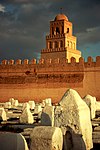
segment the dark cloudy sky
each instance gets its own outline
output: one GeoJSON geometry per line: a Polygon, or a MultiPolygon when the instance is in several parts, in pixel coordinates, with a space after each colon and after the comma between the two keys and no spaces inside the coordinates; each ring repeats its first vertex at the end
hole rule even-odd
{"type": "Polygon", "coordinates": [[[82,54],[85,58],[90,55],[94,58],[96,57],[94,56],[100,55],[100,0],[46,0],[0,0],[0,60],[7,59],[25,59],[27,58],[31,60],[33,58],[39,58],[41,49],[45,48],[45,37],[49,32],[49,21],[54,19],[57,14],[60,13],[60,8],[62,7],[63,8],[63,12],[69,19],[73,24],[74,31],[73,32],[76,37],[77,35],[78,41],[78,49],[82,51],[82,54]]]}

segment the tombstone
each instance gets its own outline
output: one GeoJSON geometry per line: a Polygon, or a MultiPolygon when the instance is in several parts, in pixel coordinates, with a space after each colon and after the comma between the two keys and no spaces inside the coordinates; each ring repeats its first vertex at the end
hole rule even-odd
{"type": "Polygon", "coordinates": [[[0,150],[29,150],[25,139],[21,134],[17,133],[13,133],[7,132],[9,133],[5,132],[0,132],[0,150]]]}
{"type": "MultiPolygon", "coordinates": [[[[76,134],[82,135],[82,139],[85,143],[86,147],[87,150],[89,150],[93,147],[92,140],[92,129],[90,117],[90,111],[88,107],[84,101],[83,101],[79,95],[75,90],[74,90],[71,89],[67,90],[59,103],[59,104],[62,108],[62,110],[59,114],[55,114],[55,126],[63,128],[62,129],[63,135],[65,135],[67,130],[69,126],[73,131],[76,134]]],[[[74,147],[75,145],[75,141],[73,146],[74,147]]],[[[55,111],[56,113],[56,109],[55,107],[55,111]]],[[[80,150],[82,149],[77,149],[80,150]]]]}
{"type": "Polygon", "coordinates": [[[35,102],[31,100],[31,101],[28,102],[30,106],[30,108],[32,111],[35,107],[35,102]]]}
{"type": "Polygon", "coordinates": [[[86,147],[84,142],[80,134],[75,134],[71,128],[69,128],[67,132],[66,130],[66,133],[63,137],[64,143],[63,141],[64,145],[63,146],[64,150],[86,150],[86,147]]]}
{"type": "Polygon", "coordinates": [[[42,109],[41,105],[37,104],[39,105],[35,105],[34,112],[34,114],[39,114],[42,110],[42,109]]]}
{"type": "Polygon", "coordinates": [[[13,99],[15,98],[11,98],[10,97],[9,102],[11,102],[12,107],[17,107],[18,105],[18,100],[13,99]]]}
{"type": "Polygon", "coordinates": [[[43,126],[37,126],[39,127],[35,127],[31,133],[30,137],[31,139],[30,150],[62,150],[63,138],[61,129],[57,127],[43,126]]]}
{"type": "Polygon", "coordinates": [[[98,101],[96,101],[96,111],[100,111],[100,102],[98,101]]]}
{"type": "Polygon", "coordinates": [[[20,119],[20,123],[22,123],[25,124],[23,123],[33,124],[34,121],[33,116],[30,110],[29,104],[26,103],[26,108],[25,105],[21,115],[19,121],[20,119]]]}
{"type": "Polygon", "coordinates": [[[7,121],[6,112],[5,112],[4,108],[0,108],[0,121],[7,121]]]}
{"type": "Polygon", "coordinates": [[[83,98],[83,99],[86,103],[88,106],[90,110],[90,115],[91,119],[95,118],[96,108],[96,98],[91,96],[92,95],[88,95],[83,98]]]}
{"type": "Polygon", "coordinates": [[[6,108],[10,109],[11,107],[11,102],[5,102],[4,107],[5,108],[6,108]]]}
{"type": "Polygon", "coordinates": [[[22,104],[23,106],[22,107],[22,111],[26,108],[30,109],[30,107],[29,103],[28,104],[27,102],[22,104]]]}
{"type": "Polygon", "coordinates": [[[45,106],[42,112],[41,117],[41,125],[46,126],[52,126],[53,128],[54,124],[54,106],[45,106]]]}
{"type": "Polygon", "coordinates": [[[46,98],[46,99],[42,101],[42,105],[43,107],[48,106],[52,106],[51,99],[52,98],[46,98]]]}

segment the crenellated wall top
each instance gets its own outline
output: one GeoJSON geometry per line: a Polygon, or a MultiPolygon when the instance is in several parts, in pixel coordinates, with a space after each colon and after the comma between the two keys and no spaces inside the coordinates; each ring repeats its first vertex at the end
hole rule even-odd
{"type": "Polygon", "coordinates": [[[90,55],[87,59],[87,61],[84,61],[84,58],[82,57],[79,58],[79,62],[76,62],[76,59],[73,57],[71,57],[70,62],[70,64],[67,59],[58,59],[60,58],[52,59],[53,58],[49,59],[39,59],[38,62],[35,58],[31,60],[26,59],[22,60],[20,59],[16,60],[16,61],[12,59],[10,60],[2,60],[0,65],[5,65],[3,66],[8,65],[6,66],[11,65],[30,65],[28,64],[35,65],[45,65],[52,64],[50,65],[54,64],[52,65],[56,64],[55,65],[59,64],[63,64],[78,65],[84,65],[86,67],[94,67],[92,66],[96,67],[100,66],[100,56],[97,56],[95,62],[91,56],[90,55]]]}

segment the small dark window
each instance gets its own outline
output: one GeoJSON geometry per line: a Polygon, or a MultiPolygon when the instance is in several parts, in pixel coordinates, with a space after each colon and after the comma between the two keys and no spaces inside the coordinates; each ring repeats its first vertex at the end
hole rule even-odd
{"type": "Polygon", "coordinates": [[[52,47],[52,42],[48,43],[50,44],[50,50],[52,47]]]}
{"type": "Polygon", "coordinates": [[[54,28],[52,26],[52,34],[54,34],[54,28]]]}
{"type": "Polygon", "coordinates": [[[60,31],[58,27],[56,27],[56,34],[60,34],[60,31]]]}
{"type": "Polygon", "coordinates": [[[69,33],[69,28],[67,28],[67,33],[69,33]]]}
{"type": "Polygon", "coordinates": [[[62,26],[62,35],[64,32],[64,26],[62,26]]]}
{"type": "Polygon", "coordinates": [[[60,41],[60,47],[63,47],[63,41],[60,41]]]}
{"type": "Polygon", "coordinates": [[[55,48],[58,48],[58,43],[59,42],[55,41],[55,48]]]}

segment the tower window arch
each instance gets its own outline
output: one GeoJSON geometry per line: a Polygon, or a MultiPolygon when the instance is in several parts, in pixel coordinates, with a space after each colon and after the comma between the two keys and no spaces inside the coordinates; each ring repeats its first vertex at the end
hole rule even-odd
{"type": "Polygon", "coordinates": [[[54,34],[54,28],[52,26],[52,34],[54,34]]]}
{"type": "Polygon", "coordinates": [[[67,28],[67,33],[69,33],[69,28],[67,28]]]}
{"type": "Polygon", "coordinates": [[[55,48],[58,48],[58,43],[59,42],[55,41],[55,48]]]}
{"type": "Polygon", "coordinates": [[[60,32],[59,27],[56,27],[56,34],[60,34],[60,32]]]}
{"type": "Polygon", "coordinates": [[[50,40],[49,45],[50,50],[52,47],[52,42],[50,40]]]}
{"type": "Polygon", "coordinates": [[[60,47],[63,47],[63,41],[61,39],[60,43],[60,47]]]}

